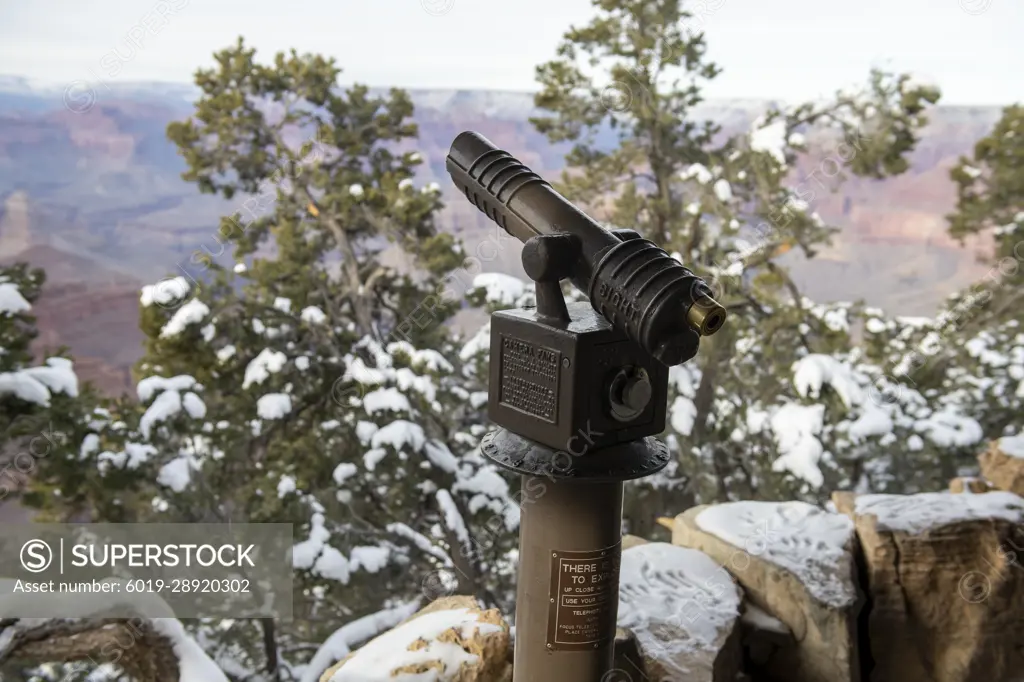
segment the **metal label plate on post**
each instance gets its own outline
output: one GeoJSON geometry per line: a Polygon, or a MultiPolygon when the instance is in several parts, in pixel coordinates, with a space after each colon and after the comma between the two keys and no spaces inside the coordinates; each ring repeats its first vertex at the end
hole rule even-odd
{"type": "Polygon", "coordinates": [[[559,379],[562,354],[557,350],[537,345],[515,337],[501,335],[501,379],[499,400],[502,404],[553,424],[558,423],[559,379]]]}
{"type": "Polygon", "coordinates": [[[583,650],[598,648],[614,640],[618,579],[621,550],[621,541],[610,547],[592,551],[552,551],[547,640],[547,648],[552,651],[583,650]]]}

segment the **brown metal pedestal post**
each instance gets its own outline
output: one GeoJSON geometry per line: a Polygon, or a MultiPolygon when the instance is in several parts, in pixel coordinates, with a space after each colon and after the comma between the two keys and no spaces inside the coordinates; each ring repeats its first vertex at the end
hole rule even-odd
{"type": "Polygon", "coordinates": [[[517,594],[514,682],[599,682],[612,667],[613,647],[618,600],[618,569],[621,550],[621,521],[623,486],[621,481],[590,482],[523,476],[523,491],[529,491],[522,505],[520,528],[520,559],[517,594]]]}
{"type": "Polygon", "coordinates": [[[481,444],[482,454],[501,467],[522,474],[519,565],[516,608],[516,633],[513,682],[611,682],[607,675],[613,668],[621,547],[621,522],[624,481],[650,475],[666,466],[669,456],[665,445],[651,436],[576,456],[552,449],[501,428],[486,435],[481,444]]]}

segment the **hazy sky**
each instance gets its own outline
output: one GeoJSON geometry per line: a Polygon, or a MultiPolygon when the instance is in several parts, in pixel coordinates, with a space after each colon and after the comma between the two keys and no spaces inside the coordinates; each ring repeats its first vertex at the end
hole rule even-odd
{"type": "MultiPolygon", "coordinates": [[[[560,34],[572,23],[583,23],[591,14],[588,0],[158,0],[0,0],[0,74],[25,76],[54,84],[101,80],[113,81],[156,80],[187,82],[197,67],[211,64],[211,54],[242,35],[263,54],[291,47],[335,56],[345,71],[342,80],[404,87],[534,89],[534,65],[552,57],[560,34]]],[[[1024,99],[1024,0],[699,0],[688,4],[703,15],[711,56],[725,71],[706,93],[711,97],[807,99],[863,81],[871,65],[913,71],[940,84],[949,104],[1004,104],[1024,99]]]]}

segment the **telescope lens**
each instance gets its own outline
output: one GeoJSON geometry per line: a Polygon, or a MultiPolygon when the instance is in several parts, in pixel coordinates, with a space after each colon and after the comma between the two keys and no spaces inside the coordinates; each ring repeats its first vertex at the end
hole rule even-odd
{"type": "Polygon", "coordinates": [[[702,286],[697,288],[699,293],[687,313],[687,320],[690,326],[702,336],[710,336],[717,332],[723,325],[727,316],[726,309],[714,300],[710,294],[710,290],[702,286]]]}

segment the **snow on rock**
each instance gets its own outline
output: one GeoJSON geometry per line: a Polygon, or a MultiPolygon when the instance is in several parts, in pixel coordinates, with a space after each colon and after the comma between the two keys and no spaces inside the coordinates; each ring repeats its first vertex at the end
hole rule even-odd
{"type": "MultiPolygon", "coordinates": [[[[51,602],[50,606],[42,605],[42,609],[54,610],[57,605],[74,633],[74,619],[92,619],[114,608],[121,611],[130,610],[138,614],[135,627],[146,627],[166,640],[176,660],[179,682],[230,682],[224,672],[186,631],[168,604],[156,594],[125,591],[125,581],[114,578],[105,578],[98,582],[114,584],[114,589],[76,594],[73,600],[62,594],[25,594],[14,590],[14,580],[0,579],[0,613],[16,613],[30,610],[22,602],[31,600],[36,610],[40,610],[39,602],[51,602]]],[[[44,618],[16,619],[10,625],[0,628],[0,651],[15,636],[21,636],[30,642],[45,635],[50,626],[55,625],[54,619],[44,618]]],[[[113,651],[120,646],[115,638],[103,645],[113,651]]],[[[115,679],[90,675],[89,680],[115,679]]]]}
{"type": "Polygon", "coordinates": [[[526,286],[523,281],[515,277],[499,273],[481,273],[473,279],[473,288],[485,288],[485,300],[489,303],[512,306],[521,297],[526,293],[526,286]]]}
{"type": "Polygon", "coordinates": [[[875,515],[878,530],[899,531],[915,534],[938,528],[945,525],[966,521],[996,518],[1019,524],[1024,518],[1024,499],[1012,492],[994,491],[986,493],[966,495],[947,492],[935,492],[906,495],[875,494],[859,495],[855,498],[855,513],[859,515],[875,515]]]}
{"type": "Polygon", "coordinates": [[[265,347],[247,366],[244,375],[242,388],[246,389],[255,384],[261,384],[268,379],[271,374],[281,371],[287,361],[285,354],[265,347]]]}
{"type": "MultiPolygon", "coordinates": [[[[643,655],[648,675],[653,679],[688,679],[697,670],[711,670],[737,623],[742,596],[740,590],[728,574],[712,559],[701,551],[663,543],[648,543],[634,546],[622,552],[620,570],[620,587],[617,625],[632,632],[643,655]]],[[[693,679],[706,679],[702,674],[693,679]]]]}
{"type": "Polygon", "coordinates": [[[351,622],[332,633],[321,645],[302,673],[300,682],[318,682],[322,673],[334,663],[346,657],[358,645],[397,625],[415,613],[420,602],[413,601],[369,615],[351,622]]]}
{"type": "Polygon", "coordinates": [[[778,635],[791,636],[791,630],[780,620],[753,604],[749,602],[745,604],[745,609],[740,621],[759,631],[770,632],[778,635]]]}
{"type": "Polygon", "coordinates": [[[261,418],[272,420],[280,419],[292,411],[292,406],[291,397],[283,393],[272,393],[260,397],[257,402],[257,413],[261,418]]]}
{"type": "Polygon", "coordinates": [[[160,338],[172,338],[181,334],[188,326],[202,322],[210,312],[210,308],[204,303],[196,299],[192,299],[180,307],[162,329],[160,334],[160,338]]]}
{"type": "Polygon", "coordinates": [[[1005,437],[998,439],[997,446],[1003,453],[1011,457],[1020,458],[1024,458],[1024,436],[1013,436],[1011,437],[1005,437]]]}
{"type": "Polygon", "coordinates": [[[769,154],[782,166],[786,165],[785,149],[786,145],[786,125],[784,120],[777,120],[765,126],[762,118],[758,118],[754,123],[750,137],[750,148],[754,151],[769,154]]]}
{"type": "Polygon", "coordinates": [[[442,636],[453,631],[464,640],[505,631],[501,625],[482,621],[478,612],[464,608],[435,611],[419,615],[363,646],[327,678],[327,682],[370,682],[392,680],[396,682],[446,682],[455,680],[464,666],[476,664],[480,660],[479,656],[466,650],[463,645],[442,636]]]}
{"type": "Polygon", "coordinates": [[[31,306],[27,300],[23,297],[17,285],[10,282],[2,282],[0,285],[0,313],[6,316],[10,316],[31,310],[31,306]]]}
{"type": "Polygon", "coordinates": [[[727,543],[793,573],[813,596],[824,604],[842,608],[856,600],[856,591],[849,576],[844,573],[854,532],[854,522],[845,515],[828,512],[812,505],[800,501],[780,502],[742,501],[709,506],[697,515],[695,521],[700,530],[715,536],[727,543]]]}

